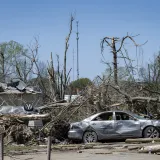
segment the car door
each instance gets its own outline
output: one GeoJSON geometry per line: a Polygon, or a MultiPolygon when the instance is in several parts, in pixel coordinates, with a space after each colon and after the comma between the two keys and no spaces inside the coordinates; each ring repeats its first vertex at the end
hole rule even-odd
{"type": "Polygon", "coordinates": [[[140,123],[139,120],[136,119],[130,115],[124,112],[115,112],[115,119],[116,117],[115,126],[115,132],[118,138],[119,137],[125,137],[123,138],[127,137],[125,138],[130,137],[140,137],[141,135],[140,127],[140,123]]]}
{"type": "Polygon", "coordinates": [[[114,137],[115,134],[114,129],[114,119],[113,112],[105,112],[107,113],[103,113],[99,115],[94,119],[91,122],[92,129],[93,127],[94,129],[98,135],[99,139],[106,139],[112,137],[114,137]]]}

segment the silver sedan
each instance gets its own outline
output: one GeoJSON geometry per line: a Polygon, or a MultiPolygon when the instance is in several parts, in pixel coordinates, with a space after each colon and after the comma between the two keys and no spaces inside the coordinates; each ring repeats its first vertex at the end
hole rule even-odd
{"type": "Polygon", "coordinates": [[[130,113],[122,111],[107,111],[109,112],[104,112],[93,115],[90,117],[80,122],[73,123],[70,125],[70,129],[68,133],[68,137],[73,140],[80,140],[84,142],[85,143],[89,143],[96,142],[99,140],[116,139],[137,138],[143,137],[146,138],[158,138],[160,135],[160,120],[152,120],[145,118],[142,117],[135,114],[130,113]]]}

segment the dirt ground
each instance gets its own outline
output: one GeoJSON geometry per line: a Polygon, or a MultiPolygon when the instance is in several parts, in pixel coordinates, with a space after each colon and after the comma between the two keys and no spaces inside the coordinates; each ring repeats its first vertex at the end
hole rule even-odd
{"type": "MultiPolygon", "coordinates": [[[[87,150],[82,150],[82,153],[80,153],[76,151],[64,151],[66,152],[60,151],[52,152],[51,159],[52,160],[107,160],[105,159],[112,160],[158,160],[160,159],[160,155],[148,154],[129,153],[127,152],[115,152],[111,153],[107,151],[104,149],[91,149],[87,150]]],[[[9,157],[5,157],[4,160],[41,160],[47,160],[47,156],[46,152],[39,152],[41,153],[36,153],[28,155],[20,155],[9,157]]]]}
{"type": "MultiPolygon", "coordinates": [[[[142,154],[143,153],[138,153],[138,151],[141,147],[155,145],[160,144],[158,143],[151,143],[131,144],[127,144],[124,142],[109,142],[105,143],[99,143],[84,145],[85,144],[80,144],[60,145],[53,145],[52,148],[51,160],[107,160],[159,160],[160,158],[160,152],[155,154],[148,153],[142,154]]],[[[11,145],[8,149],[6,147],[5,151],[5,155],[6,154],[9,156],[5,156],[4,160],[47,160],[47,152],[46,154],[47,149],[46,146],[31,146],[27,147],[23,146],[15,146],[11,145]]]]}

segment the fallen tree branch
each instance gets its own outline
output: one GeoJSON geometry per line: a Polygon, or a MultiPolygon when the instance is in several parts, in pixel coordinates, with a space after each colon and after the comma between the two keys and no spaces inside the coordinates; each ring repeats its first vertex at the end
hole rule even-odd
{"type": "Polygon", "coordinates": [[[152,93],[159,94],[160,96],[160,92],[151,90],[147,88],[142,88],[145,90],[152,93]]]}
{"type": "Polygon", "coordinates": [[[160,103],[160,98],[158,96],[158,98],[144,97],[132,97],[131,100],[132,102],[137,101],[141,101],[154,102],[160,103]]]}
{"type": "Polygon", "coordinates": [[[55,103],[53,104],[54,103],[51,104],[42,106],[37,109],[44,110],[49,109],[60,108],[67,107],[69,104],[71,108],[72,107],[76,107],[80,105],[78,104],[73,104],[75,105],[72,104],[71,106],[70,103],[55,103]]]}
{"type": "Polygon", "coordinates": [[[124,96],[128,101],[132,103],[132,102],[139,101],[140,101],[155,102],[160,103],[160,98],[159,97],[155,98],[149,97],[139,97],[141,96],[137,97],[132,97],[128,94],[122,91],[119,86],[114,86],[110,84],[105,85],[108,86],[109,86],[116,90],[116,91],[124,96]]]}
{"type": "Polygon", "coordinates": [[[110,84],[105,85],[108,87],[109,86],[116,90],[117,92],[121,94],[126,98],[128,99],[128,101],[132,102],[132,97],[131,99],[130,95],[127,94],[121,90],[119,86],[114,86],[110,84]]]}
{"type": "Polygon", "coordinates": [[[6,121],[10,119],[11,120],[12,119],[16,119],[17,120],[18,118],[19,122],[21,120],[28,120],[41,119],[45,119],[49,117],[51,115],[48,113],[46,114],[39,114],[25,115],[2,115],[0,118],[2,120],[6,121]]]}
{"type": "Polygon", "coordinates": [[[138,138],[134,139],[127,139],[126,138],[125,143],[145,143],[154,142],[152,141],[156,142],[160,142],[160,138],[138,138]]]}
{"type": "Polygon", "coordinates": [[[145,146],[141,148],[138,152],[141,153],[153,153],[160,152],[160,145],[155,145],[151,146],[145,146]]]}

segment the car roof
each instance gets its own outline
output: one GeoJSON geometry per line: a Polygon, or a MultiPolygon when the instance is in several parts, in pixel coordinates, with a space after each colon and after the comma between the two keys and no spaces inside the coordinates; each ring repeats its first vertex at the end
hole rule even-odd
{"type": "Polygon", "coordinates": [[[90,117],[84,119],[84,121],[87,121],[93,119],[97,116],[104,113],[117,112],[128,113],[129,115],[129,113],[125,111],[115,110],[113,111],[108,111],[100,112],[90,116],[90,117]]]}
{"type": "Polygon", "coordinates": [[[127,111],[117,110],[113,110],[111,111],[106,111],[97,113],[97,114],[101,114],[111,112],[119,112],[131,114],[131,112],[127,111]]]}

